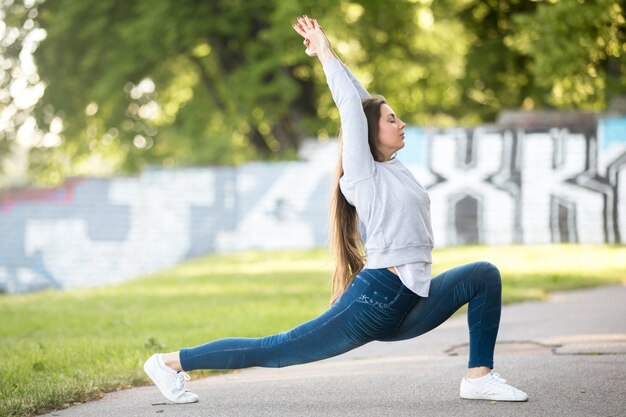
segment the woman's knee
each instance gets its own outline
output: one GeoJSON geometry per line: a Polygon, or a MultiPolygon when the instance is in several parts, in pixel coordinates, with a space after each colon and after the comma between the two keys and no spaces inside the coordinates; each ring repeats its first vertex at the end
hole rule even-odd
{"type": "Polygon", "coordinates": [[[487,284],[501,287],[502,284],[501,279],[501,275],[499,269],[493,264],[487,261],[481,261],[476,263],[479,265],[477,267],[480,271],[479,275],[483,281],[487,284]]]}

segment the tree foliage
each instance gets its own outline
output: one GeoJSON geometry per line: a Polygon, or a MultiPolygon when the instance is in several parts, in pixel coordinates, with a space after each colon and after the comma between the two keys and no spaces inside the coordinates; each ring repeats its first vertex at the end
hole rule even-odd
{"type": "MultiPolygon", "coordinates": [[[[572,108],[601,111],[614,96],[624,93],[626,72],[624,11],[618,0],[566,0],[538,1],[516,0],[412,0],[385,2],[370,0],[340,1],[222,0],[181,2],[173,0],[27,1],[20,3],[2,0],[7,26],[19,27],[20,35],[10,44],[4,35],[2,55],[15,64],[20,60],[20,43],[28,33],[28,18],[48,33],[35,52],[35,61],[46,88],[43,98],[32,109],[23,109],[20,124],[31,112],[44,131],[56,117],[63,119],[61,146],[34,146],[30,153],[30,175],[43,183],[56,183],[65,175],[118,171],[135,172],[149,164],[166,165],[235,164],[245,160],[294,158],[304,136],[332,137],[338,127],[338,116],[316,60],[305,56],[300,38],[290,27],[297,15],[306,13],[319,19],[339,54],[371,91],[384,94],[397,113],[412,124],[476,124],[492,120],[504,108],[572,108]]],[[[14,139],[9,128],[0,139],[0,146],[14,139]]],[[[11,106],[12,97],[0,96],[1,104],[11,106]]],[[[12,77],[5,77],[2,87],[8,86],[12,77]]]]}
{"type": "Polygon", "coordinates": [[[558,108],[575,108],[602,111],[611,100],[626,91],[626,38],[624,8],[615,0],[573,1],[543,2],[535,11],[523,13],[514,16],[514,32],[504,40],[510,47],[529,59],[526,70],[534,79],[535,95],[540,103],[558,108]]]}

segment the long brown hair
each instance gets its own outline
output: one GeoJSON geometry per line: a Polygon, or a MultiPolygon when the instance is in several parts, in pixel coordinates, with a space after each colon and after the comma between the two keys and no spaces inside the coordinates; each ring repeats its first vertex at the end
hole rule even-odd
{"type": "MultiPolygon", "coordinates": [[[[339,134],[339,155],[332,194],[330,210],[330,231],[329,236],[330,246],[336,262],[335,268],[332,278],[332,284],[330,304],[334,303],[342,294],[365,265],[365,254],[364,243],[358,229],[358,217],[355,207],[350,205],[342,193],[339,186],[339,179],[344,175],[342,160],[342,143],[341,134],[339,134]]],[[[381,114],[381,105],[386,103],[384,97],[376,95],[362,101],[363,109],[367,119],[368,129],[368,141],[373,158],[378,161],[382,159],[376,148],[381,114]]]]}

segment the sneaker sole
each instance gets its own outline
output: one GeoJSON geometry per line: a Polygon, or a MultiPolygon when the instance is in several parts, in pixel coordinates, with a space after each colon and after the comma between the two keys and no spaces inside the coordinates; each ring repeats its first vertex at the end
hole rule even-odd
{"type": "Polygon", "coordinates": [[[485,400],[496,401],[517,402],[527,402],[528,400],[528,396],[524,399],[501,399],[492,397],[480,396],[469,396],[461,394],[459,398],[470,400],[485,400]]]}

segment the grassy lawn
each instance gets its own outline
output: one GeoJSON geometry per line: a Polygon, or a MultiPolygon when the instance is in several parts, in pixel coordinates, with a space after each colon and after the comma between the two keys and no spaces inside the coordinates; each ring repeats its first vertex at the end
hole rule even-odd
{"type": "MultiPolygon", "coordinates": [[[[168,270],[119,285],[66,292],[51,291],[19,296],[0,295],[0,416],[32,415],[99,397],[105,392],[149,382],[142,372],[142,362],[153,352],[173,351],[229,336],[256,337],[284,331],[314,317],[326,309],[328,300],[331,263],[327,250],[322,249],[310,251],[251,252],[225,256],[210,256],[190,261],[168,270]]],[[[434,255],[433,274],[464,263],[485,259],[496,264],[503,274],[503,303],[545,298],[549,291],[626,282],[626,246],[551,245],[547,246],[467,247],[435,250],[434,255]]],[[[193,372],[194,377],[206,375],[211,371],[193,372]]]]}

